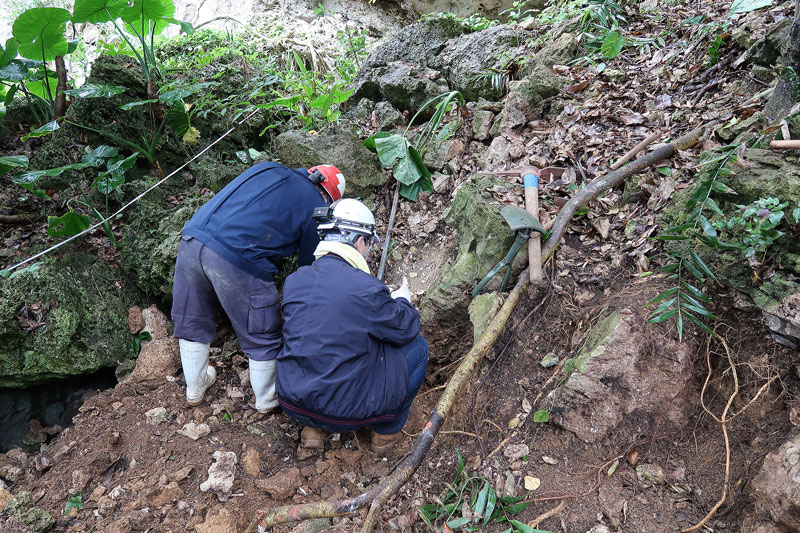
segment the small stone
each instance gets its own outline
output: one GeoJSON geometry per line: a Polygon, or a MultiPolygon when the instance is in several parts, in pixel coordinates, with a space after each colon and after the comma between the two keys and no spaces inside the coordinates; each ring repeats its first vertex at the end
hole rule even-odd
{"type": "Polygon", "coordinates": [[[543,455],[542,457],[542,461],[550,465],[556,465],[558,464],[558,460],[548,456],[543,455]]]}
{"type": "Polygon", "coordinates": [[[4,488],[0,489],[0,510],[2,510],[8,502],[12,499],[12,495],[4,488]]]}
{"type": "Polygon", "coordinates": [[[100,484],[93,490],[89,498],[92,501],[98,501],[104,494],[105,496],[106,489],[102,484],[100,484]]]}
{"type": "Polygon", "coordinates": [[[208,479],[200,485],[201,491],[206,492],[210,491],[214,492],[220,502],[227,501],[232,492],[236,468],[238,460],[235,452],[215,451],[213,455],[214,463],[208,468],[208,479]]]}
{"type": "Polygon", "coordinates": [[[260,473],[261,458],[259,452],[254,448],[250,448],[242,455],[242,465],[245,472],[250,476],[256,478],[260,477],[260,473]]]}
{"type": "Polygon", "coordinates": [[[236,533],[237,531],[235,518],[228,510],[221,506],[218,506],[207,513],[206,518],[204,522],[195,526],[196,533],[236,533]]]}
{"type": "Polygon", "coordinates": [[[529,454],[530,450],[529,445],[524,444],[507,445],[503,452],[505,457],[507,457],[510,461],[514,461],[523,458],[529,454]]]}
{"type": "Polygon", "coordinates": [[[228,391],[228,396],[233,400],[243,400],[244,398],[244,393],[243,393],[241,388],[237,387],[231,387],[228,391]]]}
{"type": "Polygon", "coordinates": [[[266,492],[274,499],[278,501],[285,500],[294,494],[297,487],[301,485],[303,479],[298,468],[291,467],[280,471],[276,474],[266,479],[256,480],[256,485],[258,489],[266,492]]]}
{"type": "Polygon", "coordinates": [[[122,487],[118,485],[111,490],[108,495],[112,500],[118,500],[124,496],[125,492],[125,491],[122,487]]]}
{"type": "Polygon", "coordinates": [[[503,492],[505,496],[513,497],[515,493],[515,489],[516,481],[514,475],[508,472],[506,475],[503,492]]]}
{"type": "Polygon", "coordinates": [[[182,429],[177,432],[178,433],[185,436],[190,438],[195,441],[202,437],[207,436],[211,431],[209,426],[205,423],[197,424],[191,422],[184,425],[182,429]]]}
{"type": "Polygon", "coordinates": [[[104,528],[105,533],[130,533],[132,529],[129,518],[123,517],[112,522],[104,528]]]}
{"type": "Polygon", "coordinates": [[[540,365],[545,368],[550,368],[558,364],[560,358],[553,352],[548,352],[542,359],[540,365]]]}
{"type": "Polygon", "coordinates": [[[174,503],[184,495],[183,491],[174,481],[164,486],[158,486],[146,491],[141,500],[145,505],[157,508],[167,504],[174,503]]]}
{"type": "Polygon", "coordinates": [[[636,467],[637,477],[641,480],[646,480],[655,485],[663,484],[666,478],[664,471],[660,466],[652,464],[641,464],[636,467]]]}
{"type": "Polygon", "coordinates": [[[138,306],[132,306],[128,311],[128,322],[130,333],[134,335],[140,332],[145,326],[145,321],[142,315],[142,309],[138,306]]]}
{"type": "Polygon", "coordinates": [[[173,473],[168,476],[171,481],[179,482],[186,478],[190,474],[194,467],[192,465],[188,465],[173,473]]]}
{"type": "Polygon", "coordinates": [[[167,410],[163,407],[158,407],[150,410],[145,413],[146,419],[146,423],[149,425],[156,425],[161,423],[167,420],[167,410]]]}
{"type": "Polygon", "coordinates": [[[541,479],[536,477],[530,476],[524,476],[524,485],[526,490],[530,491],[534,491],[538,489],[541,484],[541,479]]]}

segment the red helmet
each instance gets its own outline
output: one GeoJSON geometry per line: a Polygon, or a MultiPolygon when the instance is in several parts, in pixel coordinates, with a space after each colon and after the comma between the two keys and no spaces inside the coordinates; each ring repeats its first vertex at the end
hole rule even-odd
{"type": "Polygon", "coordinates": [[[308,169],[309,174],[313,176],[317,172],[322,176],[318,181],[312,178],[312,182],[319,183],[324,189],[330,197],[332,202],[339,200],[343,196],[345,189],[345,179],[342,173],[337,167],[330,165],[319,165],[308,169]]]}

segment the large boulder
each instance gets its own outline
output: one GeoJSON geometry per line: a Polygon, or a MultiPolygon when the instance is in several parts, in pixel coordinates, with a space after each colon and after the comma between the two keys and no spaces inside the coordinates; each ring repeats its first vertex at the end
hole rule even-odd
{"type": "MultiPolygon", "coordinates": [[[[440,72],[405,61],[395,61],[381,67],[376,67],[361,77],[356,91],[353,96],[353,102],[363,98],[374,100],[384,98],[393,106],[401,110],[407,110],[413,115],[422,108],[424,104],[436,96],[449,91],[448,83],[442,76],[440,72]]],[[[428,106],[423,113],[424,118],[430,117],[436,109],[432,106],[428,106]]]]}
{"type": "Polygon", "coordinates": [[[67,251],[60,256],[44,259],[36,271],[27,271],[0,283],[0,387],[13,387],[26,386],[57,378],[63,378],[96,371],[101,368],[114,366],[133,355],[131,337],[127,324],[127,310],[120,293],[126,282],[120,270],[109,266],[94,255],[67,251]]]}
{"type": "Polygon", "coordinates": [[[503,88],[493,83],[491,73],[502,69],[519,54],[518,49],[523,46],[527,32],[513,26],[495,26],[480,32],[470,33],[449,41],[447,46],[440,55],[441,69],[454,89],[460,91],[467,100],[476,100],[483,98],[490,100],[497,100],[502,97],[503,88]]]}
{"type": "Polygon", "coordinates": [[[608,310],[588,333],[584,343],[573,360],[573,369],[565,383],[550,394],[554,403],[552,421],[588,443],[595,443],[605,438],[625,420],[633,420],[638,424],[650,422],[666,411],[667,418],[677,425],[683,420],[681,393],[693,377],[691,342],[678,342],[663,329],[657,333],[652,329],[658,327],[647,323],[646,312],[641,305],[627,305],[608,310]]]}
{"type": "Polygon", "coordinates": [[[752,492],[757,507],[767,512],[776,523],[790,531],[800,531],[800,435],[796,435],[793,439],[786,442],[775,452],[767,455],[761,468],[751,485],[752,492]]]}
{"type": "Polygon", "coordinates": [[[376,187],[383,185],[386,181],[381,165],[376,155],[365,148],[353,124],[341,123],[330,127],[321,134],[314,134],[298,130],[294,130],[282,133],[276,139],[276,152],[281,162],[290,167],[302,167],[307,168],[320,164],[332,164],[341,170],[346,180],[346,196],[364,197],[370,195],[376,187]]]}
{"type": "MultiPolygon", "coordinates": [[[[442,268],[426,292],[420,306],[421,320],[433,343],[440,344],[462,335],[469,326],[469,318],[467,310],[472,299],[471,292],[483,276],[507,253],[513,242],[515,235],[500,214],[504,205],[495,199],[490,191],[507,191],[508,186],[504,180],[492,176],[476,175],[462,185],[456,194],[451,206],[444,214],[444,221],[457,229],[458,255],[442,268]]],[[[523,268],[528,257],[524,245],[513,262],[513,271],[516,276],[523,268]]],[[[502,274],[495,277],[485,288],[486,293],[498,289],[502,280],[502,274]]]]}
{"type": "Polygon", "coordinates": [[[550,69],[555,65],[563,65],[574,59],[577,53],[577,44],[576,35],[568,32],[564,32],[545,44],[533,57],[526,61],[521,70],[520,75],[523,77],[527,77],[542,67],[550,69]]]}

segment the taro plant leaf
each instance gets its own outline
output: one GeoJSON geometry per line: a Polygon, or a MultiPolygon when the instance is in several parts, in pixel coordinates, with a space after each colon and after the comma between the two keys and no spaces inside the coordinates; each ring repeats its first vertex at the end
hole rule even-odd
{"type": "Polygon", "coordinates": [[[91,163],[83,162],[79,162],[63,166],[49,169],[30,171],[24,172],[17,175],[12,178],[12,181],[19,184],[32,183],[44,176],[57,176],[68,170],[78,170],[92,166],[91,163]]]}
{"type": "Polygon", "coordinates": [[[379,132],[374,135],[364,140],[363,143],[366,148],[374,153],[377,153],[376,140],[382,138],[390,137],[392,134],[385,132],[379,132]]]}
{"type": "Polygon", "coordinates": [[[731,5],[730,9],[730,13],[733,14],[745,13],[757,10],[762,8],[772,6],[772,0],[734,0],[731,5]]]}
{"type": "Polygon", "coordinates": [[[178,103],[183,99],[207,88],[217,86],[221,83],[218,82],[202,82],[169,90],[162,93],[158,96],[160,101],[169,104],[178,103]]]}
{"type": "Polygon", "coordinates": [[[6,65],[17,56],[19,45],[18,41],[14,37],[7,39],[5,46],[2,50],[2,54],[0,54],[0,66],[4,66],[6,65]]]}
{"type": "Polygon", "coordinates": [[[433,192],[433,185],[431,179],[424,177],[410,185],[401,184],[400,195],[412,201],[417,201],[419,193],[424,191],[429,192],[433,192]]]}
{"type": "Polygon", "coordinates": [[[421,155],[411,146],[407,146],[407,152],[406,156],[398,160],[394,170],[395,178],[401,183],[410,185],[424,178],[430,181],[432,176],[425,166],[421,155]]]}
{"type": "Polygon", "coordinates": [[[65,90],[64,93],[70,95],[80,98],[95,98],[102,97],[106,98],[126,92],[127,87],[109,84],[88,84],[88,83],[77,89],[73,89],[65,90]]]}
{"type": "Polygon", "coordinates": [[[108,22],[120,17],[122,9],[128,6],[127,0],[76,0],[72,20],[75,23],[81,23],[86,22],[97,23],[108,22]]]}
{"type": "Polygon", "coordinates": [[[613,59],[620,54],[625,43],[625,38],[618,31],[611,31],[606,34],[601,46],[601,53],[608,59],[613,59]]]}
{"type": "Polygon", "coordinates": [[[90,217],[87,215],[81,215],[72,210],[60,217],[48,216],[48,234],[53,237],[67,236],[67,237],[76,235],[90,226],[90,217]]]}
{"type": "Polygon", "coordinates": [[[189,117],[182,102],[179,102],[169,108],[166,114],[166,121],[169,126],[179,137],[183,137],[188,131],[190,127],[190,122],[189,117]]]}
{"type": "Polygon", "coordinates": [[[107,169],[103,174],[108,173],[123,172],[123,173],[133,167],[139,154],[138,152],[134,152],[133,154],[123,159],[119,159],[115,161],[109,162],[107,169]]]}
{"type": "Polygon", "coordinates": [[[54,60],[56,56],[67,55],[68,45],[65,35],[66,23],[70,18],[70,13],[65,9],[49,7],[40,7],[26,10],[14,21],[12,28],[13,35],[19,43],[19,54],[24,57],[37,60],[48,61],[54,60]]]}
{"type": "Polygon", "coordinates": [[[172,0],[133,0],[132,4],[122,9],[121,18],[135,31],[131,32],[141,35],[148,35],[151,31],[156,35],[169,25],[169,21],[174,15],[175,7],[172,0]]]}
{"type": "Polygon", "coordinates": [[[100,145],[90,153],[83,156],[81,161],[88,163],[96,167],[101,165],[109,159],[118,156],[118,149],[114,147],[106,145],[100,145]]]}
{"type": "Polygon", "coordinates": [[[147,99],[149,100],[135,101],[126,103],[121,105],[119,109],[125,110],[129,110],[135,107],[139,106],[153,103],[158,102],[158,99],[147,99]]]}
{"type": "MultiPolygon", "coordinates": [[[[402,159],[407,157],[410,144],[406,138],[400,135],[395,134],[384,137],[375,138],[375,144],[381,164],[386,167],[392,167],[398,159],[402,159]]],[[[417,179],[407,182],[410,184],[417,179]]]]}
{"type": "Polygon", "coordinates": [[[125,182],[124,173],[120,172],[106,172],[101,174],[96,178],[95,183],[97,190],[103,194],[108,195],[114,190],[118,188],[125,182]]]}
{"type": "Polygon", "coordinates": [[[164,17],[164,21],[165,21],[171,24],[175,24],[180,26],[182,31],[191,36],[194,32],[194,28],[192,24],[186,21],[182,21],[171,17],[164,17]]]}
{"type": "Polygon", "coordinates": [[[24,155],[14,155],[10,156],[6,156],[0,157],[0,176],[4,175],[12,168],[22,168],[23,170],[27,168],[29,163],[28,157],[24,155]]]}
{"type": "Polygon", "coordinates": [[[30,138],[45,136],[55,131],[60,127],[57,122],[54,120],[32,131],[20,139],[24,142],[30,138]]]}
{"type": "Polygon", "coordinates": [[[49,197],[44,190],[36,187],[30,183],[17,183],[20,187],[30,192],[37,198],[48,199],[49,197]]]}
{"type": "Polygon", "coordinates": [[[45,100],[50,100],[57,85],[57,78],[55,74],[48,72],[47,83],[45,83],[43,75],[37,79],[33,79],[36,73],[32,77],[32,81],[27,81],[26,86],[29,92],[45,100]]]}
{"type": "Polygon", "coordinates": [[[1,67],[0,68],[0,79],[12,82],[17,82],[25,80],[29,77],[29,70],[20,60],[13,60],[1,67]]]}

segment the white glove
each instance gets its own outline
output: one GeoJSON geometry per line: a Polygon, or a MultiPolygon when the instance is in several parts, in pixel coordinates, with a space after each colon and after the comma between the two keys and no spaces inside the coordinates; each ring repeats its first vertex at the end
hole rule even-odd
{"type": "Polygon", "coordinates": [[[404,276],[401,286],[396,290],[391,292],[392,298],[396,299],[401,297],[406,299],[410,304],[411,300],[411,294],[408,286],[408,282],[406,277],[404,276]]]}

